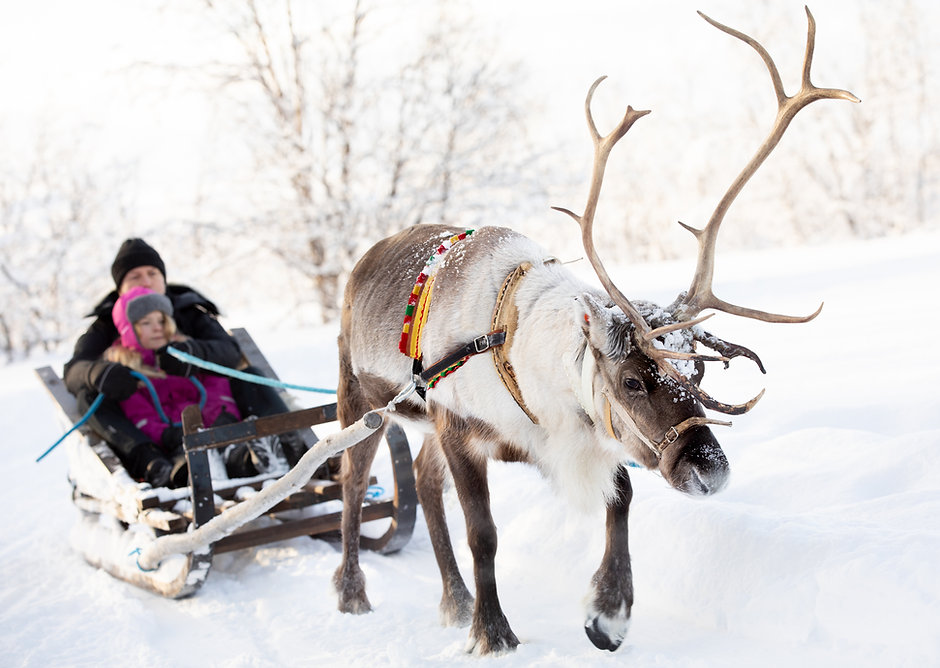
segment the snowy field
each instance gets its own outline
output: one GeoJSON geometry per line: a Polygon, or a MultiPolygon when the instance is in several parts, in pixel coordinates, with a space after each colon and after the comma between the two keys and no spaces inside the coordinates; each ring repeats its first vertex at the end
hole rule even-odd
{"type": "MultiPolygon", "coordinates": [[[[478,659],[462,653],[467,630],[440,627],[436,617],[441,584],[422,517],[406,549],[394,556],[362,555],[375,612],[358,618],[339,614],[329,580],[340,556],[332,544],[308,538],[217,556],[204,587],[188,601],[163,600],[94,570],[68,546],[77,513],[70,502],[65,451],[56,451],[39,465],[33,459],[60,435],[63,427],[31,369],[49,362],[61,370],[64,353],[0,369],[3,462],[9,466],[0,495],[5,514],[0,552],[0,663],[4,666],[318,666],[658,666],[916,667],[940,666],[940,358],[930,347],[939,324],[936,289],[940,282],[940,234],[721,258],[715,292],[732,301],[784,312],[809,312],[825,299],[822,315],[811,324],[788,326],[714,319],[710,330],[758,351],[769,373],[759,378],[739,359],[726,373],[715,367],[707,388],[724,400],[742,401],[766,386],[767,393],[756,409],[717,432],[732,465],[732,483],[717,497],[693,500],[669,488],[657,474],[635,470],[630,536],[637,598],[629,637],[618,653],[599,652],[582,632],[581,599],[602,552],[603,512],[582,515],[566,506],[532,470],[516,464],[491,467],[494,514],[500,531],[497,571],[503,607],[522,644],[511,656],[478,659]]],[[[311,332],[252,331],[283,379],[297,383],[335,387],[335,326],[311,332]]],[[[693,265],[690,261],[615,271],[615,278],[628,295],[668,302],[686,283],[693,265]]],[[[455,495],[449,492],[449,516],[461,566],[469,579],[471,562],[455,495]]],[[[242,316],[226,325],[251,326],[242,316]]]]}

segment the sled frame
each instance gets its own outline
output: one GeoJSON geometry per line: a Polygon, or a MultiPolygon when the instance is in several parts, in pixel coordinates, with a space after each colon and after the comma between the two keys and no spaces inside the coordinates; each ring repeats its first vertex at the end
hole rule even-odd
{"type": "MultiPolygon", "coordinates": [[[[312,427],[337,421],[337,404],[331,403],[212,428],[204,428],[198,411],[185,411],[183,422],[183,443],[189,467],[189,487],[178,490],[154,490],[137,482],[136,509],[93,497],[73,488],[73,501],[83,512],[83,520],[100,515],[108,515],[125,524],[141,523],[150,526],[158,535],[186,531],[190,525],[200,527],[229,505],[237,504],[236,493],[249,487],[260,490],[265,481],[277,478],[276,473],[226,481],[212,481],[209,469],[209,450],[256,438],[298,429],[309,449],[319,440],[312,427]],[[171,510],[187,493],[192,502],[190,511],[180,514],[171,510]],[[216,508],[216,498],[222,499],[222,508],[216,508]]],[[[155,580],[133,569],[116,568],[87,553],[83,555],[87,561],[121,579],[169,598],[182,598],[196,593],[208,575],[213,554],[248,548],[302,536],[337,539],[341,529],[342,510],[305,516],[298,512],[324,502],[342,500],[342,485],[330,460],[317,474],[323,473],[323,478],[315,478],[264,514],[273,521],[262,527],[253,522],[212,544],[207,551],[186,555],[187,564],[182,574],[171,582],[155,580]]],[[[392,499],[374,502],[367,499],[361,510],[363,523],[389,518],[389,526],[381,536],[361,538],[361,547],[387,554],[400,550],[410,539],[414,529],[417,505],[410,447],[405,432],[392,422],[386,427],[385,437],[389,450],[394,483],[392,499]]],[[[73,425],[81,419],[76,400],[53,369],[47,366],[35,371],[64,414],[73,425]]],[[[85,424],[77,429],[92,452],[112,476],[127,476],[125,469],[112,449],[85,424]]],[[[245,363],[270,378],[278,379],[273,369],[245,328],[231,330],[245,357],[245,363]]],[[[288,400],[287,392],[281,388],[282,397],[288,400]]]]}

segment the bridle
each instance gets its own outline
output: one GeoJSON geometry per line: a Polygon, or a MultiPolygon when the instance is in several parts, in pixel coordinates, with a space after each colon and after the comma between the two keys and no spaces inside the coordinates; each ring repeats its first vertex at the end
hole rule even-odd
{"type": "MultiPolygon", "coordinates": [[[[682,434],[693,428],[709,424],[731,426],[731,422],[696,416],[690,417],[668,428],[661,439],[655,440],[643,432],[632,416],[619,402],[611,400],[606,387],[601,392],[605,404],[602,420],[608,434],[612,438],[619,441],[612,423],[612,413],[616,413],[618,417],[629,429],[659,460],[666,448],[676,442],[682,434]]],[[[585,339],[582,355],[581,387],[578,396],[582,407],[595,424],[599,419],[593,402],[594,390],[594,380],[596,376],[596,363],[585,339]]]]}

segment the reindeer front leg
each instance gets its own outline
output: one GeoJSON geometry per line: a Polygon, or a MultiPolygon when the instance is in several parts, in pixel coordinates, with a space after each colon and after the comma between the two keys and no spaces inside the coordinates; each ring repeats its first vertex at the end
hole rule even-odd
{"type": "Polygon", "coordinates": [[[617,493],[615,498],[608,504],[606,526],[606,549],[600,566],[593,576],[586,612],[585,632],[597,648],[613,651],[619,647],[626,635],[629,626],[633,600],[632,572],[628,544],[628,520],[629,506],[632,499],[632,486],[626,468],[621,467],[616,474],[617,493]]]}
{"type": "Polygon", "coordinates": [[[466,651],[479,655],[515,650],[519,643],[502,610],[498,598],[495,575],[495,557],[497,546],[497,532],[490,508],[486,459],[473,449],[471,438],[473,428],[469,422],[449,412],[443,419],[436,419],[439,440],[454,479],[455,486],[465,517],[468,541],[474,561],[474,576],[476,595],[472,622],[466,651]]]}

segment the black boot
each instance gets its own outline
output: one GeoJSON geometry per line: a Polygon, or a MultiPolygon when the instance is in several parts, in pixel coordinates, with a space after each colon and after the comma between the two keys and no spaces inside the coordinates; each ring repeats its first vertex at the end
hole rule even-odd
{"type": "Polygon", "coordinates": [[[144,478],[153,488],[159,488],[168,486],[170,479],[172,470],[172,466],[168,460],[161,457],[152,460],[147,466],[144,478]]]}
{"type": "Polygon", "coordinates": [[[250,477],[270,471],[274,463],[274,454],[268,446],[262,440],[253,440],[246,442],[235,444],[225,449],[224,456],[227,475],[231,478],[241,478],[250,477]]]}
{"type": "Polygon", "coordinates": [[[188,462],[185,455],[177,455],[173,460],[169,483],[172,488],[186,487],[189,483],[188,476],[188,462]]]}
{"type": "Polygon", "coordinates": [[[301,458],[307,452],[307,447],[299,432],[295,431],[292,431],[283,433],[278,436],[284,456],[289,466],[293,468],[301,458]]]}
{"type": "Polygon", "coordinates": [[[170,478],[172,466],[162,451],[152,443],[144,443],[134,446],[129,455],[126,463],[129,474],[135,479],[146,481],[154,488],[166,486],[170,478]]]}

